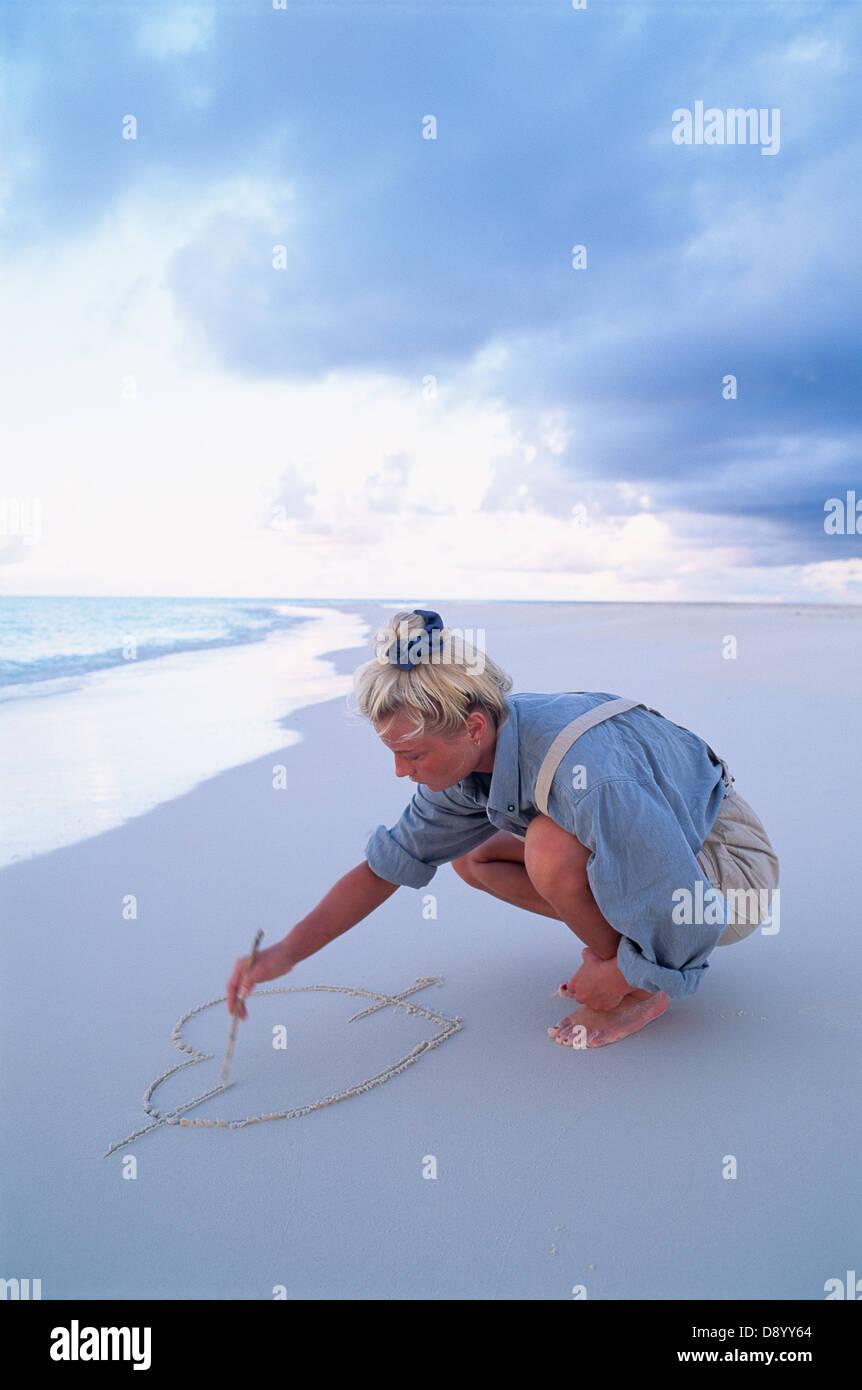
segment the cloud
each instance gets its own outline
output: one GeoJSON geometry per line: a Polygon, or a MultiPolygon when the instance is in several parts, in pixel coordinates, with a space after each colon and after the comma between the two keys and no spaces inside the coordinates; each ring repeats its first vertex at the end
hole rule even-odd
{"type": "Polygon", "coordinates": [[[623,10],[596,23],[562,7],[501,7],[493,25],[480,7],[416,7],[370,18],[367,7],[294,6],[290,15],[229,5],[170,5],[134,12],[99,6],[58,14],[48,46],[37,19],[19,7],[10,20],[8,97],[0,112],[0,136],[11,153],[1,187],[6,265],[9,490],[43,492],[46,535],[30,555],[6,546],[3,582],[148,591],[335,593],[427,590],[527,597],[679,597],[824,592],[858,602],[858,537],[825,537],[822,501],[859,483],[856,229],[860,218],[858,84],[850,61],[860,24],[852,9],[716,10],[706,33],[696,12],[623,10]],[[671,110],[701,97],[717,104],[781,107],[782,151],[767,161],[751,148],[681,149],[670,141],[671,110]],[[119,121],[130,110],[140,118],[137,142],[120,140],[119,121]],[[98,52],[97,78],[82,87],[82,60],[98,52]],[[588,246],[588,269],[571,268],[573,243],[588,246]],[[426,113],[438,117],[438,140],[421,138],[426,113]],[[727,373],[739,383],[735,400],[721,393],[727,373]]]}
{"type": "Polygon", "coordinates": [[[151,8],[140,23],[137,35],[138,50],[144,55],[162,60],[185,55],[194,50],[210,47],[214,42],[215,7],[211,5],[179,4],[151,8]]]}

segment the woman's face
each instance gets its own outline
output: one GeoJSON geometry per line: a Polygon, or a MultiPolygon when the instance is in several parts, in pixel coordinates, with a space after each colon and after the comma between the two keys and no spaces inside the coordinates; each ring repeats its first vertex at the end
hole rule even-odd
{"type": "Polygon", "coordinates": [[[395,772],[397,777],[408,776],[412,782],[423,784],[433,790],[443,790],[456,784],[474,771],[482,756],[480,748],[474,741],[481,738],[486,722],[482,715],[470,715],[470,721],[480,720],[482,725],[466,729],[457,735],[448,737],[424,733],[408,738],[415,727],[408,712],[401,710],[391,719],[382,721],[375,729],[385,746],[393,752],[395,759],[395,772]]]}

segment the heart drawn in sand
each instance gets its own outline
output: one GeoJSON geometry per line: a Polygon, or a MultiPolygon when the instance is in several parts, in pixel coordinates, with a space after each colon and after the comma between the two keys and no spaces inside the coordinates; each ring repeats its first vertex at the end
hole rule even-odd
{"type": "Polygon", "coordinates": [[[322,985],[299,987],[281,987],[253,991],[251,998],[272,994],[322,991],[355,995],[376,1001],[368,1008],[353,1016],[348,1022],[357,1021],[389,1005],[419,1015],[437,1024],[440,1030],[430,1039],[424,1040],[404,1056],[375,1075],[339,1093],[291,1110],[233,1120],[215,1119],[187,1119],[183,1114],[206,1100],[229,1089],[234,1083],[224,1083],[162,1115],[153,1105],[152,1098],[157,1088],[171,1076],[184,1069],[214,1057],[213,1053],[200,1052],[182,1038],[182,1026],[195,1015],[227,1001],[225,995],[190,1009],[177,1023],[172,1032],[172,1040],[178,1051],[191,1054],[190,1059],[171,1067],[150,1083],[142,1099],[143,1109],[154,1121],[107,1148],[105,1156],[125,1147],[139,1137],[165,1124],[203,1128],[238,1128],[265,1121],[295,1118],[369,1090],[386,1081],[416,1062],[424,1053],[440,1045],[461,1028],[461,1018],[450,1019],[420,1004],[404,1002],[408,996],[442,982],[440,977],[418,977],[412,986],[393,996],[352,987],[322,985]]]}

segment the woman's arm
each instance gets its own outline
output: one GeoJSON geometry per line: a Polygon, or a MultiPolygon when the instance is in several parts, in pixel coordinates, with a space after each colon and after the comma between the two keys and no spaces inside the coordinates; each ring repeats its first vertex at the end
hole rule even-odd
{"type": "Polygon", "coordinates": [[[316,907],[293,928],[283,940],[261,952],[244,983],[241,997],[237,999],[237,987],[248,956],[237,961],[227,988],[227,1000],[229,1012],[237,1011],[242,1020],[248,1016],[243,1000],[255,984],[274,979],[289,972],[293,966],[316,952],[368,915],[394,893],[399,885],[379,877],[364,860],[338,880],[316,907]]]}

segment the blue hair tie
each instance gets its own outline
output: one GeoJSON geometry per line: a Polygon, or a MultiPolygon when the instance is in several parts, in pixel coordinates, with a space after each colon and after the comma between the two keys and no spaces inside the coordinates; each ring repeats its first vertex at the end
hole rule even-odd
{"type": "Polygon", "coordinates": [[[406,644],[398,641],[389,656],[390,664],[401,670],[409,670],[421,663],[423,654],[422,649],[430,638],[430,651],[441,651],[441,637],[434,634],[442,634],[444,624],[439,614],[431,610],[417,610],[412,612],[424,619],[424,631],[415,634],[406,644]]]}

